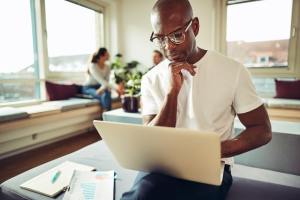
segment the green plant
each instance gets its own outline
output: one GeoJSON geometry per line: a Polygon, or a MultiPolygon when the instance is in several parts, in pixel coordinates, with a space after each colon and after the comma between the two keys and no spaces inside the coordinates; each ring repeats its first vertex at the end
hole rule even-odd
{"type": "Polygon", "coordinates": [[[141,72],[137,71],[135,72],[134,72],[127,74],[127,78],[128,76],[125,86],[125,94],[129,95],[130,96],[138,96],[140,95],[141,83],[141,79],[143,74],[141,72]]]}
{"type": "Polygon", "coordinates": [[[138,69],[139,62],[137,61],[132,61],[123,65],[121,59],[122,55],[118,53],[115,57],[114,61],[111,66],[114,72],[115,82],[118,84],[124,84],[125,88],[125,95],[134,96],[138,96],[140,93],[141,84],[141,80],[143,73],[140,71],[138,69]]]}

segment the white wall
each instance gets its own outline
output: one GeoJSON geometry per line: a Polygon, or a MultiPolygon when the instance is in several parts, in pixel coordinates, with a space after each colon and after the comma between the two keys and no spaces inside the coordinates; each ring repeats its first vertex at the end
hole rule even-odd
{"type": "MultiPolygon", "coordinates": [[[[154,4],[155,0],[118,0],[119,18],[119,26],[118,28],[119,32],[118,36],[120,53],[122,53],[124,57],[124,61],[136,60],[149,67],[153,64],[151,58],[152,52],[155,48],[149,40],[152,29],[150,22],[150,12],[154,4]]],[[[209,49],[214,49],[214,29],[215,25],[214,21],[215,9],[215,0],[190,0],[194,11],[194,16],[198,16],[200,21],[200,31],[197,40],[198,46],[209,49]]]]}

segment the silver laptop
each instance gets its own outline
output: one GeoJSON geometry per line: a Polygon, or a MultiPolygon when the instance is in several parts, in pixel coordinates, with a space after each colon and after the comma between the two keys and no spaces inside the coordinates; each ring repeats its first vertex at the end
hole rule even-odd
{"type": "Polygon", "coordinates": [[[111,122],[99,121],[95,120],[94,124],[97,130],[121,166],[125,168],[148,172],[159,172],[179,178],[192,181],[215,185],[220,185],[222,181],[224,165],[221,163],[220,148],[220,139],[219,135],[213,132],[202,132],[193,130],[178,128],[156,127],[111,122]]]}

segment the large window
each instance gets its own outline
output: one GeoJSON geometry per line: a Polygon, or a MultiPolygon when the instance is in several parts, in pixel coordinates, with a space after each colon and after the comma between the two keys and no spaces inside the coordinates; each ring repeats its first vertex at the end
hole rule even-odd
{"type": "Polygon", "coordinates": [[[37,72],[34,54],[34,47],[33,20],[31,10],[31,6],[33,6],[29,0],[11,0],[7,1],[2,1],[0,8],[0,28],[1,26],[0,47],[0,103],[7,102],[28,100],[38,98],[39,94],[37,91],[39,86],[37,83],[37,72]]]}
{"type": "Polygon", "coordinates": [[[96,50],[96,35],[97,34],[96,27],[97,18],[103,19],[101,14],[89,9],[66,1],[58,0],[46,0],[46,13],[47,35],[49,66],[49,70],[55,72],[76,72],[85,70],[87,61],[90,54],[96,50]]]}
{"type": "Polygon", "coordinates": [[[45,91],[43,87],[45,80],[65,81],[66,80],[74,82],[84,80],[83,70],[85,71],[88,58],[96,49],[104,43],[104,10],[102,6],[97,3],[86,0],[8,0],[1,1],[0,12],[0,75],[0,106],[12,105],[16,103],[20,103],[45,100],[45,91]]]}
{"type": "Polygon", "coordinates": [[[229,1],[227,7],[227,54],[231,57],[242,63],[246,66],[260,68],[264,67],[271,68],[288,68],[289,46],[291,32],[292,10],[293,0],[271,0],[249,1],[229,1]]]}

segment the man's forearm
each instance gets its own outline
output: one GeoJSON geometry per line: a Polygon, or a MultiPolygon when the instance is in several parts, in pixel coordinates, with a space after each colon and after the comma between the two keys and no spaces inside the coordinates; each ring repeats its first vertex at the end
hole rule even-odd
{"type": "Polygon", "coordinates": [[[166,95],[163,105],[159,112],[148,125],[151,126],[159,126],[174,127],[176,126],[177,112],[177,102],[178,92],[172,91],[166,95]]]}
{"type": "Polygon", "coordinates": [[[255,126],[248,128],[235,138],[221,142],[221,149],[222,157],[229,157],[237,155],[248,151],[254,149],[267,143],[271,140],[272,135],[271,133],[271,129],[267,126],[259,125],[261,126],[255,126]]]}

